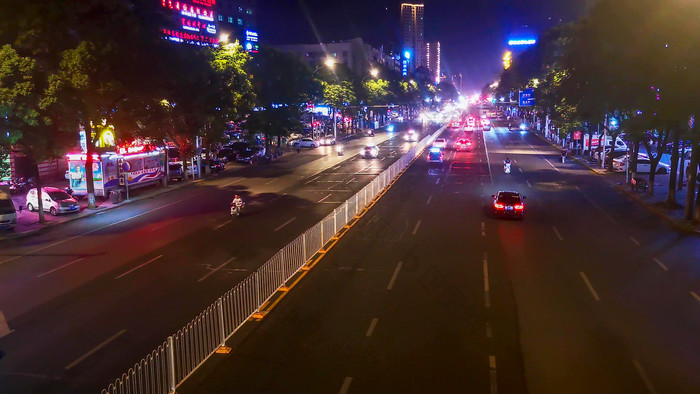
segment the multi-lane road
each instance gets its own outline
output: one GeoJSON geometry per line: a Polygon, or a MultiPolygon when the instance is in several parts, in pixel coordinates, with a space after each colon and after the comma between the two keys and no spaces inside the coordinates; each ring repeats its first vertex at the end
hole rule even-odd
{"type": "Polygon", "coordinates": [[[62,225],[40,235],[0,244],[0,381],[0,393],[98,392],[197,315],[222,294],[256,269],[281,248],[366,184],[412,146],[401,137],[408,125],[399,125],[395,134],[382,133],[345,142],[346,157],[338,157],[331,146],[289,155],[268,166],[235,167],[222,175],[157,197],[62,225]],[[247,203],[243,218],[233,220],[228,214],[229,201],[239,193],[247,203]],[[379,143],[379,158],[372,160],[359,159],[357,152],[368,142],[379,143]]]}
{"type": "MultiPolygon", "coordinates": [[[[443,165],[431,165],[419,158],[382,198],[261,322],[251,322],[245,337],[233,338],[234,350],[228,355],[214,355],[208,364],[180,387],[178,393],[247,392],[361,393],[372,392],[553,393],[696,393],[700,391],[700,258],[700,243],[696,237],[679,233],[657,217],[634,204],[599,177],[573,163],[560,163],[558,153],[535,135],[495,127],[490,131],[471,135],[475,148],[473,152],[447,152],[443,165]],[[524,221],[499,220],[490,215],[490,196],[499,190],[517,190],[527,197],[524,221]],[[512,174],[504,174],[502,162],[508,156],[513,162],[512,174]]],[[[445,136],[453,141],[462,132],[448,131],[445,136]]]]}

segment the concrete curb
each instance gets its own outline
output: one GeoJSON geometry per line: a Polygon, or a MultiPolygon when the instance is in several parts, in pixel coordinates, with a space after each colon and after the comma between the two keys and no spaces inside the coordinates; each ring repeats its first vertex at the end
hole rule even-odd
{"type": "MultiPolygon", "coordinates": [[[[670,216],[661,208],[650,203],[642,198],[639,194],[626,189],[625,187],[610,182],[606,179],[608,183],[620,192],[634,200],[637,203],[643,207],[671,224],[677,229],[687,233],[700,234],[700,229],[682,219],[677,219],[670,216]]],[[[569,155],[569,157],[593,173],[600,176],[604,176],[605,174],[597,170],[584,161],[574,156],[569,155]]],[[[539,138],[556,148],[560,148],[539,134],[536,134],[539,138]]]]}
{"type": "Polygon", "coordinates": [[[206,179],[200,179],[192,181],[166,189],[161,189],[149,195],[141,196],[129,199],[118,204],[102,208],[98,208],[85,214],[78,216],[74,216],[64,221],[45,224],[41,227],[23,232],[9,235],[5,237],[0,237],[0,243],[5,241],[21,239],[31,236],[39,234],[62,225],[86,218],[141,201],[156,197],[197,184],[205,180],[206,179]]]}

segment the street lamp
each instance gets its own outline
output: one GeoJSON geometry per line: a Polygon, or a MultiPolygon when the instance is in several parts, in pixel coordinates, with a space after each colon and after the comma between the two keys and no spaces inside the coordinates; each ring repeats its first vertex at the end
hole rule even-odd
{"type": "Polygon", "coordinates": [[[372,70],[371,68],[369,75],[365,76],[361,81],[361,83],[364,83],[365,80],[370,77],[375,78],[379,75],[379,70],[375,68],[373,68],[372,70]]]}
{"type": "MultiPolygon", "coordinates": [[[[313,73],[312,72],[311,78],[313,79],[317,72],[323,68],[326,68],[333,69],[336,63],[334,58],[330,57],[327,57],[324,62],[324,64],[317,66],[313,73]]],[[[314,116],[312,111],[311,119],[312,133],[312,137],[315,135],[314,116]]],[[[334,135],[335,133],[335,118],[334,120],[334,135]]]]}

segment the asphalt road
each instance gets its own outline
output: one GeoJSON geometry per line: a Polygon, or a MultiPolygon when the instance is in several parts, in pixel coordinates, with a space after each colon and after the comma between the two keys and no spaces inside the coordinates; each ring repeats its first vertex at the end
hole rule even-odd
{"type": "Polygon", "coordinates": [[[474,152],[448,152],[444,165],[435,167],[420,158],[389,191],[261,322],[251,322],[245,338],[235,338],[233,353],[217,356],[179,389],[178,393],[327,392],[622,393],[695,393],[700,391],[700,335],[699,239],[678,232],[575,163],[561,163],[557,152],[536,136],[496,127],[483,136],[477,132],[471,138],[476,144],[474,152]],[[496,219],[489,213],[490,195],[499,190],[519,190],[527,197],[524,221],[496,219]],[[501,162],[508,156],[513,160],[513,172],[505,175],[501,162]]]}
{"type": "Polygon", "coordinates": [[[401,136],[407,125],[397,127],[396,138],[385,134],[346,141],[346,156],[338,157],[331,146],[289,154],[269,166],[233,166],[222,175],[170,193],[66,224],[36,236],[2,243],[0,247],[0,310],[8,325],[0,325],[0,393],[57,393],[98,392],[207,307],[218,297],[256,269],[281,248],[361,188],[413,145],[405,142],[401,136]],[[232,221],[228,214],[229,203],[236,192],[247,202],[243,217],[232,221]],[[381,142],[379,159],[365,160],[356,156],[361,147],[371,141],[381,142]]]}

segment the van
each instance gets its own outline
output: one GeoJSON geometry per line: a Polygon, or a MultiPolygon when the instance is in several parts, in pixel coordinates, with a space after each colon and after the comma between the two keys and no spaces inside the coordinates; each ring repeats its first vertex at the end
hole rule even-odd
{"type": "MultiPolygon", "coordinates": [[[[80,208],[77,200],[72,197],[64,191],[54,187],[42,187],[43,210],[48,212],[52,215],[57,215],[61,213],[79,212],[80,208]]],[[[38,207],[38,194],[36,188],[32,188],[27,194],[26,199],[26,203],[28,211],[35,211],[38,207]]]]}
{"type": "MultiPolygon", "coordinates": [[[[605,147],[608,152],[612,147],[614,151],[627,151],[628,147],[626,143],[618,136],[615,141],[614,146],[613,145],[612,137],[606,134],[605,139],[605,147]]],[[[599,148],[600,136],[596,134],[592,135],[590,139],[587,133],[584,137],[584,146],[583,150],[586,151],[591,149],[595,151],[599,148]]]]}
{"type": "Polygon", "coordinates": [[[7,230],[11,231],[14,230],[17,224],[17,215],[14,204],[11,198],[9,186],[5,185],[0,185],[0,230],[7,230]]]}

